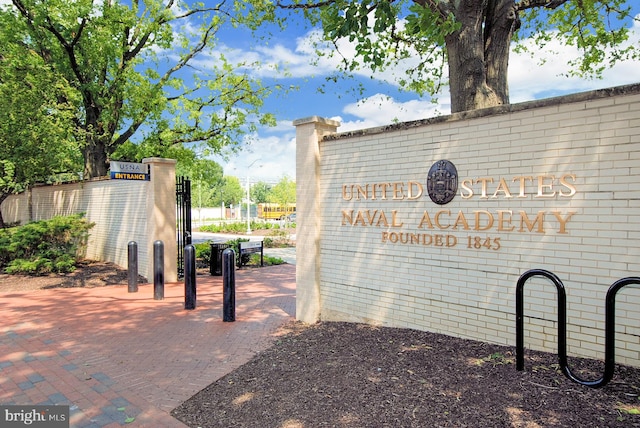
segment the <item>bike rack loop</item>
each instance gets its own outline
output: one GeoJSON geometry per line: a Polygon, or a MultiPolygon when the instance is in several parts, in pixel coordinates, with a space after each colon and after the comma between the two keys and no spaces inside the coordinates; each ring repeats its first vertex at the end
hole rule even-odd
{"type": "Polygon", "coordinates": [[[521,372],[524,368],[524,285],[527,280],[535,276],[542,276],[550,280],[556,286],[558,293],[558,358],[560,367],[564,375],[571,380],[582,385],[594,388],[599,388],[604,386],[612,379],[615,368],[615,298],[618,291],[627,285],[640,284],[640,277],[627,277],[614,282],[607,291],[605,302],[605,368],[603,376],[599,379],[591,381],[582,379],[573,374],[568,366],[566,347],[566,292],[562,282],[554,273],[541,269],[533,269],[522,274],[518,280],[516,290],[516,369],[521,372]]]}

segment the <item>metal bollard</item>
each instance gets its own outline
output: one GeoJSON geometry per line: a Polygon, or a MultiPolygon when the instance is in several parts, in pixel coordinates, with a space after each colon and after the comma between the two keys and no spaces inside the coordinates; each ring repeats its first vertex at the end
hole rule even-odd
{"type": "Polygon", "coordinates": [[[130,241],[128,244],[128,293],[138,292],[138,249],[136,241],[130,241]]]}
{"type": "Polygon", "coordinates": [[[189,243],[184,249],[185,293],[185,303],[184,310],[192,310],[196,308],[196,264],[195,247],[189,243]]]}
{"type": "Polygon", "coordinates": [[[154,300],[164,300],[164,245],[162,241],[158,240],[154,242],[154,300]]]}
{"type": "Polygon", "coordinates": [[[222,265],[223,283],[223,322],[231,322],[235,321],[235,251],[230,248],[224,250],[222,255],[223,261],[222,265]]]}

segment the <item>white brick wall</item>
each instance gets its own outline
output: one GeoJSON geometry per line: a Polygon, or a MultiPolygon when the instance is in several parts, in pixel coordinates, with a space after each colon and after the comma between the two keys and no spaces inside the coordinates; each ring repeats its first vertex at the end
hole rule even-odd
{"type": "MultiPolygon", "coordinates": [[[[564,283],[567,293],[569,355],[603,358],[604,352],[604,297],[609,286],[620,277],[639,276],[640,200],[640,89],[637,85],[615,96],[604,97],[598,92],[510,107],[497,114],[455,115],[441,119],[331,136],[320,142],[319,185],[320,318],[327,320],[351,320],[431,331],[503,344],[515,344],[515,287],[518,277],[529,268],[552,270],[564,283]],[[506,180],[513,197],[498,191],[498,198],[462,197],[460,191],[450,204],[438,206],[427,197],[426,178],[432,163],[445,158],[456,164],[459,180],[490,177],[496,181],[488,187],[488,196],[492,196],[501,177],[506,180]],[[416,200],[381,199],[344,200],[342,186],[368,184],[421,182],[425,194],[416,200]],[[567,181],[577,189],[572,197],[536,197],[537,183],[526,183],[527,198],[518,197],[519,185],[510,179],[521,176],[556,176],[553,190],[568,193],[569,188],[557,182],[565,173],[576,177],[567,181]],[[437,246],[382,242],[383,232],[449,235],[458,244],[437,246]],[[488,231],[473,231],[473,212],[479,210],[492,212],[497,223],[499,210],[511,210],[513,231],[498,230],[496,225],[488,231]],[[433,230],[417,228],[426,210],[432,221],[439,210],[451,211],[441,223],[452,225],[461,211],[470,223],[471,230],[433,230]],[[544,233],[520,232],[520,210],[533,220],[539,211],[545,211],[544,233]],[[476,237],[500,240],[500,250],[467,248],[476,237]],[[566,224],[566,233],[561,235],[553,210],[565,217],[574,212],[566,224]],[[356,225],[343,224],[343,211],[362,214],[356,225]],[[398,220],[402,227],[392,225],[392,211],[398,220]],[[379,217],[383,211],[389,226],[379,217]]],[[[543,279],[533,278],[525,286],[525,347],[555,352],[557,348],[555,286],[543,279]]],[[[640,286],[629,286],[618,294],[616,362],[640,366],[640,286]]],[[[472,188],[480,192],[479,183],[472,188]]],[[[543,186],[544,194],[552,190],[543,186]]]]}
{"type": "Polygon", "coordinates": [[[152,244],[157,239],[163,240],[165,245],[165,274],[168,281],[174,281],[176,265],[175,217],[176,213],[175,200],[175,161],[150,158],[148,162],[154,165],[159,164],[167,170],[160,174],[152,174],[152,180],[159,183],[161,194],[157,195],[150,191],[153,181],[98,180],[59,185],[34,187],[31,191],[31,219],[29,211],[28,194],[11,195],[1,205],[4,222],[19,222],[23,223],[51,218],[56,216],[84,213],[87,219],[95,224],[90,233],[86,254],[87,259],[112,262],[123,267],[128,266],[128,242],[133,241],[138,242],[138,273],[153,282],[153,255],[152,244]],[[154,207],[166,221],[157,226],[151,225],[149,203],[154,207]],[[174,226],[170,231],[166,224],[174,226]]]}

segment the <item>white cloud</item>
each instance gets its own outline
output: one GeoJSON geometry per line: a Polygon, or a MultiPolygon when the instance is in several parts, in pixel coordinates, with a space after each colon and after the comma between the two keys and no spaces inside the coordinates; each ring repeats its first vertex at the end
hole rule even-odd
{"type": "MultiPolygon", "coordinates": [[[[339,132],[344,132],[359,129],[375,127],[389,124],[393,122],[402,122],[422,119],[436,116],[450,112],[450,107],[448,103],[433,103],[428,100],[415,99],[402,102],[383,94],[377,94],[364,99],[356,103],[347,104],[343,109],[343,113],[358,118],[355,120],[348,120],[344,121],[339,116],[332,118],[341,122],[339,132]]],[[[446,99],[441,97],[441,101],[446,99]]]]}
{"type": "Polygon", "coordinates": [[[251,182],[264,181],[270,183],[276,183],[285,176],[295,180],[296,174],[296,151],[295,130],[289,120],[278,127],[284,131],[269,136],[259,135],[250,136],[252,143],[240,154],[230,159],[224,166],[224,174],[239,177],[244,185],[248,172],[251,182]]]}

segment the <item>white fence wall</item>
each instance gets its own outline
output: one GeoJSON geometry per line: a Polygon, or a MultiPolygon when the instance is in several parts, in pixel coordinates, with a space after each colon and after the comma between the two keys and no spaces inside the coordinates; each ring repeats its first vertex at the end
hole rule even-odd
{"type": "MultiPolygon", "coordinates": [[[[138,243],[139,273],[152,281],[152,265],[153,259],[152,244],[155,239],[162,239],[165,245],[165,254],[175,254],[176,241],[175,222],[176,211],[175,202],[175,161],[150,159],[146,161],[154,166],[159,166],[151,176],[153,181],[98,180],[58,185],[33,187],[28,193],[10,196],[0,207],[5,222],[18,222],[23,223],[51,218],[55,216],[85,213],[86,218],[96,224],[90,233],[86,255],[88,259],[112,262],[123,267],[128,267],[128,242],[133,241],[138,243]],[[173,233],[169,230],[163,231],[163,240],[150,219],[156,210],[161,211],[161,216],[167,219],[166,223],[170,228],[173,223],[173,233]],[[152,191],[154,182],[161,191],[160,196],[152,191]],[[157,185],[158,181],[165,185],[157,185]]],[[[167,278],[171,278],[177,262],[169,257],[165,261],[167,278]]]]}

